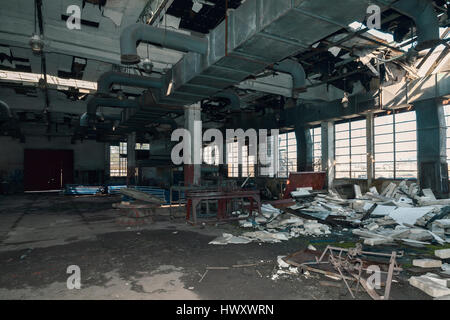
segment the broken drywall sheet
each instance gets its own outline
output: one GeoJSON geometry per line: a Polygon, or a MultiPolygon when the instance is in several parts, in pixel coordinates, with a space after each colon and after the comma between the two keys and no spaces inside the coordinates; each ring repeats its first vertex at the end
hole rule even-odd
{"type": "Polygon", "coordinates": [[[432,207],[407,208],[405,208],[399,207],[401,208],[397,208],[389,213],[389,216],[393,219],[398,223],[403,225],[407,224],[410,225],[414,225],[418,219],[422,217],[426,214],[434,210],[436,208],[432,207]]]}

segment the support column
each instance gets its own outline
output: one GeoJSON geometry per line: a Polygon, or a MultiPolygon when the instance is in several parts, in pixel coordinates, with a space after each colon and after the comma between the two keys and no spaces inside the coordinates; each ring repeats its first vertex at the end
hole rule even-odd
{"type": "Polygon", "coordinates": [[[312,140],[309,129],[302,126],[295,126],[295,130],[297,145],[297,172],[304,172],[313,171],[313,145],[312,140]]]}
{"type": "Polygon", "coordinates": [[[417,131],[417,144],[418,150],[417,155],[418,159],[418,175],[419,183],[421,188],[431,188],[436,195],[443,197],[448,196],[448,167],[446,159],[446,127],[443,106],[434,99],[430,99],[413,103],[416,111],[417,131]]]}
{"type": "Polygon", "coordinates": [[[322,162],[322,171],[327,172],[327,187],[332,189],[335,173],[334,171],[335,167],[335,153],[334,142],[335,138],[334,129],[334,123],[329,121],[321,123],[321,140],[322,162]]]}
{"type": "Polygon", "coordinates": [[[105,153],[104,172],[104,180],[105,178],[109,179],[111,175],[110,160],[110,154],[111,144],[109,143],[105,143],[105,153]]]}
{"type": "Polygon", "coordinates": [[[200,103],[198,103],[193,105],[185,107],[185,128],[189,131],[191,136],[190,157],[190,163],[184,165],[184,180],[186,186],[193,185],[200,185],[201,181],[201,174],[202,152],[202,135],[201,112],[201,107],[200,103]]]}
{"type": "Polygon", "coordinates": [[[374,117],[373,112],[369,112],[367,115],[366,120],[366,134],[367,156],[367,185],[369,189],[372,185],[374,178],[374,117]]]}
{"type": "Polygon", "coordinates": [[[127,140],[127,185],[135,185],[136,183],[136,154],[135,150],[136,146],[136,132],[132,132],[132,133],[128,135],[127,140]]]}

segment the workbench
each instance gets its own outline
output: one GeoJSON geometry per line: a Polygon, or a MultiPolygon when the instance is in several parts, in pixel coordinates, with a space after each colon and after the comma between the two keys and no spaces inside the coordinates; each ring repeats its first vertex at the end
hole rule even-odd
{"type": "Polygon", "coordinates": [[[202,201],[206,201],[207,205],[207,213],[209,213],[209,201],[218,201],[216,220],[208,220],[207,222],[238,220],[238,217],[231,217],[227,214],[230,210],[232,206],[236,201],[240,201],[242,210],[244,209],[243,204],[243,199],[248,199],[250,203],[249,209],[250,217],[253,217],[253,210],[257,210],[261,214],[261,203],[259,190],[235,190],[231,191],[209,190],[195,190],[186,192],[187,205],[186,206],[187,213],[186,218],[187,222],[196,225],[198,221],[198,206],[202,201]]]}

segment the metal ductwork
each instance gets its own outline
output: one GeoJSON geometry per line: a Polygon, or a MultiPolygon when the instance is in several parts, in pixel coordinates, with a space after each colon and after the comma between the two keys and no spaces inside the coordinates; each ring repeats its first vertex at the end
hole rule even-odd
{"type": "Polygon", "coordinates": [[[206,55],[208,51],[208,39],[184,34],[179,32],[172,31],[155,27],[149,25],[136,23],[127,27],[123,30],[120,38],[121,54],[121,60],[123,64],[136,64],[140,62],[140,58],[137,52],[137,43],[141,41],[162,46],[162,47],[179,51],[188,52],[194,52],[199,54],[206,55]]]}
{"type": "MultiPolygon", "coordinates": [[[[189,51],[172,69],[165,77],[165,88],[159,91],[156,97],[159,103],[188,105],[215,96],[225,89],[264,71],[280,61],[310,49],[311,45],[344,28],[356,20],[363,21],[366,15],[367,7],[373,2],[369,0],[344,0],[331,2],[327,0],[305,0],[301,1],[285,0],[270,1],[266,0],[247,0],[237,9],[229,12],[227,19],[208,34],[209,48],[206,55],[202,52],[189,51]]],[[[132,42],[136,39],[130,40],[130,33],[128,29],[122,36],[124,42],[132,42]]],[[[126,56],[130,53],[123,44],[121,54],[126,56]]],[[[163,36],[165,31],[160,29],[151,29],[156,32],[163,36]]],[[[386,0],[387,6],[395,1],[386,0]]],[[[301,84],[301,76],[296,80],[301,84]]],[[[301,75],[301,69],[297,73],[301,75]]]]}
{"type": "MultiPolygon", "coordinates": [[[[97,112],[96,114],[96,118],[103,120],[121,121],[121,115],[104,115],[103,113],[97,112]]],[[[87,112],[85,113],[83,113],[80,117],[80,127],[88,127],[89,125],[89,116],[87,112]]]]}
{"type": "MultiPolygon", "coordinates": [[[[136,63],[140,61],[136,51],[136,43],[140,40],[158,44],[168,48],[187,51],[183,58],[164,76],[164,87],[155,93],[156,101],[161,104],[189,105],[208,98],[216,96],[222,91],[270,68],[279,62],[276,68],[289,69],[284,59],[308,50],[315,43],[342,29],[348,29],[349,24],[355,21],[364,21],[368,6],[373,4],[373,0],[344,0],[331,2],[327,0],[279,0],[275,1],[265,0],[247,0],[237,9],[229,12],[228,17],[204,38],[193,37],[141,24],[133,25],[125,29],[121,36],[121,49],[122,59],[127,63],[136,63]]],[[[410,17],[416,22],[419,40],[418,49],[431,46],[439,39],[437,18],[430,0],[378,0],[377,3],[384,5],[383,9],[394,8],[401,13],[410,17]]],[[[297,75],[293,88],[302,87],[302,73],[301,66],[290,69],[289,73],[297,75]]]]}
{"type": "Polygon", "coordinates": [[[8,104],[3,101],[0,100],[0,119],[9,119],[13,118],[12,112],[8,104]]]}
{"type": "Polygon", "coordinates": [[[158,157],[171,159],[170,158],[171,156],[171,152],[173,148],[177,143],[178,142],[172,142],[169,137],[169,139],[163,139],[152,141],[150,141],[150,149],[149,153],[151,158],[156,158],[157,161],[158,157]]]}
{"type": "Polygon", "coordinates": [[[137,100],[129,100],[131,99],[120,100],[113,98],[104,98],[95,96],[91,98],[88,102],[87,107],[87,112],[88,116],[92,119],[96,119],[95,118],[97,112],[97,108],[101,106],[103,107],[124,108],[138,108],[139,104],[137,100]]]}
{"type": "Polygon", "coordinates": [[[280,72],[291,74],[291,75],[293,79],[293,91],[295,92],[296,90],[304,88],[306,85],[306,74],[304,69],[302,65],[299,63],[295,61],[290,59],[286,59],[281,62],[274,64],[273,69],[280,72]]]}
{"type": "Polygon", "coordinates": [[[439,26],[439,22],[432,1],[428,0],[401,0],[393,4],[392,8],[414,20],[417,32],[418,42],[416,49],[418,51],[433,47],[440,43],[439,26]]]}
{"type": "Polygon", "coordinates": [[[163,89],[163,83],[161,78],[150,77],[134,75],[127,74],[125,73],[115,72],[107,72],[101,75],[97,82],[97,94],[102,95],[108,95],[110,91],[111,85],[116,84],[123,85],[133,87],[148,88],[163,89]]]}
{"type": "Polygon", "coordinates": [[[175,120],[171,119],[158,119],[157,122],[159,124],[166,124],[170,125],[172,130],[176,130],[178,127],[178,125],[175,120]]]}
{"type": "Polygon", "coordinates": [[[235,111],[236,112],[241,111],[241,101],[239,96],[238,95],[238,94],[231,90],[225,90],[227,91],[223,91],[215,95],[215,97],[220,98],[224,98],[229,100],[230,102],[231,111],[235,111]]]}
{"type": "Polygon", "coordinates": [[[142,129],[148,125],[154,123],[170,124],[174,127],[176,123],[171,121],[167,116],[169,114],[184,114],[184,107],[157,103],[152,92],[150,91],[145,91],[138,100],[138,108],[127,108],[122,111],[122,121],[117,131],[124,131],[128,132],[131,130],[142,129]]]}

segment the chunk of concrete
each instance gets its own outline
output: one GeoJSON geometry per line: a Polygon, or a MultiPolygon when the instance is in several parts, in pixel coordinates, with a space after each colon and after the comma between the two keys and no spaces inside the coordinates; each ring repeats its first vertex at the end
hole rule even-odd
{"type": "Polygon", "coordinates": [[[379,225],[376,223],[372,223],[366,226],[366,227],[369,231],[373,231],[379,228],[379,225]]]}
{"type": "Polygon", "coordinates": [[[432,239],[433,237],[427,230],[413,229],[411,229],[408,238],[412,240],[423,241],[427,241],[432,239]]]}
{"type": "Polygon", "coordinates": [[[427,273],[422,277],[426,277],[428,278],[434,282],[442,286],[449,288],[450,284],[450,279],[440,277],[439,275],[431,273],[427,273]]]}
{"type": "Polygon", "coordinates": [[[439,250],[435,250],[435,255],[440,258],[443,259],[450,259],[450,249],[441,249],[439,250]]]}
{"type": "Polygon", "coordinates": [[[423,268],[441,268],[442,266],[442,261],[438,260],[428,259],[414,259],[413,262],[413,266],[415,266],[423,268]]]}
{"type": "Polygon", "coordinates": [[[376,246],[374,245],[379,245],[392,242],[392,240],[388,238],[371,238],[369,239],[365,239],[364,242],[365,245],[376,246]]]}
{"type": "Polygon", "coordinates": [[[438,284],[432,280],[431,280],[427,277],[421,276],[419,277],[411,277],[409,280],[410,285],[411,285],[421,290],[427,294],[435,298],[450,295],[450,289],[445,287],[438,284]]]}
{"type": "Polygon", "coordinates": [[[441,220],[436,220],[432,223],[435,224],[439,227],[445,229],[446,229],[450,228],[450,219],[439,219],[441,220]]]}

